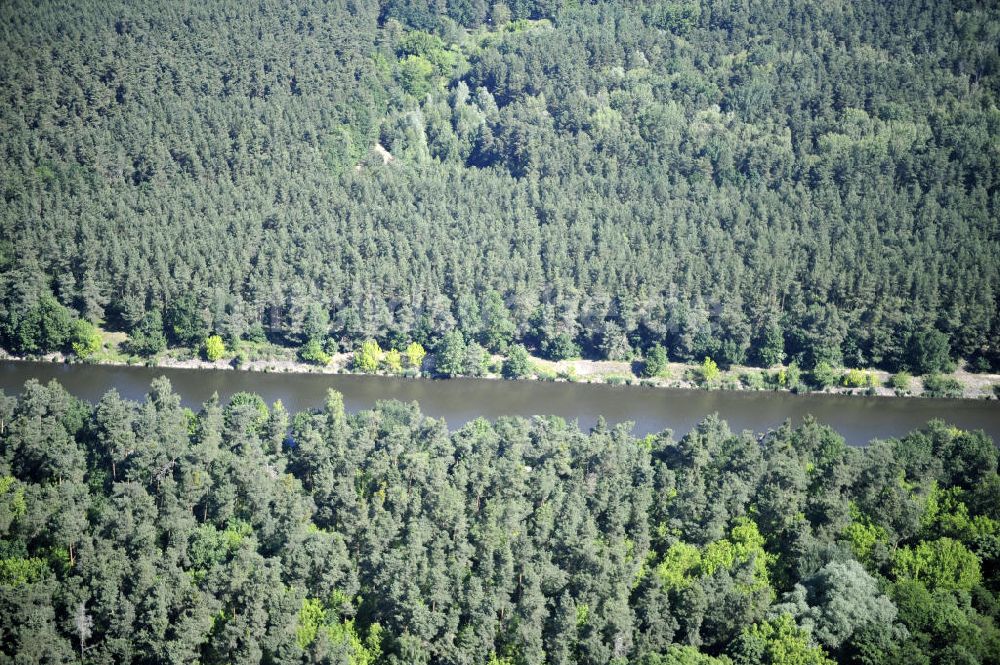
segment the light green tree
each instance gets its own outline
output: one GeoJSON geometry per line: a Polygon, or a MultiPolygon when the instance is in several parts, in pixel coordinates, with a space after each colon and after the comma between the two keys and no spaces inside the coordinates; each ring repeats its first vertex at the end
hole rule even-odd
{"type": "Polygon", "coordinates": [[[435,70],[434,65],[422,56],[412,54],[399,61],[397,72],[399,82],[406,92],[415,97],[422,98],[432,89],[435,70]]]}
{"type": "Polygon", "coordinates": [[[706,356],[702,364],[699,368],[700,377],[703,383],[707,384],[711,384],[718,378],[720,371],[716,362],[709,357],[706,356]]]}
{"type": "Polygon", "coordinates": [[[337,608],[327,609],[319,599],[305,598],[297,617],[295,633],[296,641],[301,648],[306,649],[323,633],[328,645],[342,648],[347,651],[347,662],[353,665],[373,665],[381,656],[382,628],[377,622],[371,625],[365,638],[358,632],[353,619],[341,620],[337,608]]]}
{"type": "Polygon", "coordinates": [[[386,370],[392,373],[399,373],[402,369],[402,355],[397,349],[390,349],[384,354],[383,362],[386,370]]]}
{"type": "Polygon", "coordinates": [[[299,611],[296,629],[296,636],[298,645],[303,649],[310,645],[315,639],[318,633],[320,628],[325,621],[326,613],[320,600],[316,599],[305,598],[299,611]]]}
{"type": "Polygon", "coordinates": [[[749,564],[752,571],[752,580],[745,587],[745,591],[756,591],[768,588],[770,584],[768,567],[775,559],[764,548],[764,538],[760,533],[756,523],[745,517],[735,519],[728,538],[712,542],[704,550],[701,557],[700,570],[703,575],[711,575],[720,569],[732,570],[736,565],[749,564]]]}
{"type": "Polygon", "coordinates": [[[664,555],[662,561],[656,566],[656,575],[665,589],[670,590],[677,590],[684,589],[690,586],[697,575],[701,562],[701,554],[697,547],[681,541],[677,541],[670,546],[664,555]]]}
{"type": "Polygon", "coordinates": [[[361,348],[355,353],[354,360],[354,368],[366,373],[373,373],[377,371],[382,358],[383,353],[377,341],[373,340],[368,340],[363,343],[361,348]]]}
{"type": "Polygon", "coordinates": [[[888,535],[884,527],[872,524],[868,518],[862,514],[855,503],[852,500],[849,504],[849,511],[852,521],[844,529],[843,536],[848,541],[855,556],[858,560],[864,563],[870,562],[873,553],[879,544],[886,544],[888,540],[888,535]]]}
{"type": "Polygon", "coordinates": [[[816,387],[824,390],[834,385],[836,381],[836,375],[834,370],[828,361],[820,361],[814,368],[811,373],[812,382],[816,387]]]}
{"type": "Polygon", "coordinates": [[[89,357],[100,350],[102,345],[101,335],[95,327],[87,321],[81,320],[74,320],[71,334],[71,347],[75,355],[82,359],[89,357]]]}
{"type": "Polygon", "coordinates": [[[922,541],[914,547],[904,547],[897,550],[893,558],[892,573],[899,579],[911,579],[923,582],[929,589],[939,588],[951,590],[970,590],[982,580],[981,568],[979,558],[959,541],[946,537],[931,541],[922,541]]]}
{"type": "Polygon", "coordinates": [[[218,334],[207,337],[204,343],[204,355],[207,360],[213,362],[222,358],[226,351],[224,342],[218,334]]]}
{"type": "Polygon", "coordinates": [[[299,349],[299,356],[303,361],[324,366],[330,364],[331,358],[323,349],[319,341],[315,339],[310,339],[299,349]]]}
{"type": "Polygon", "coordinates": [[[841,384],[846,387],[857,388],[863,387],[871,383],[871,374],[860,369],[852,368],[841,376],[841,384]]]}
{"type": "Polygon", "coordinates": [[[775,619],[756,624],[745,630],[735,641],[730,651],[734,664],[740,665],[834,665],[834,661],[827,657],[822,648],[811,644],[807,632],[796,625],[791,615],[786,613],[775,619]]]}
{"type": "Polygon", "coordinates": [[[789,390],[796,391],[800,386],[802,378],[802,371],[794,361],[787,368],[784,372],[785,380],[784,384],[789,390]]]}
{"type": "Polygon", "coordinates": [[[889,382],[891,387],[896,391],[902,393],[909,393],[911,386],[911,375],[905,371],[901,371],[891,375],[889,382]]]}
{"type": "Polygon", "coordinates": [[[426,356],[426,352],[423,346],[419,343],[414,341],[409,344],[404,352],[408,367],[419,370],[421,367],[426,356]]]}

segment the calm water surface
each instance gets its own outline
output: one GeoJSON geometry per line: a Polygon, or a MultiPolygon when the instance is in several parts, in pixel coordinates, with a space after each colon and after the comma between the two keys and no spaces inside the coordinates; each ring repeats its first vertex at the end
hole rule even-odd
{"type": "Polygon", "coordinates": [[[601,414],[612,424],[631,420],[638,435],[670,429],[678,436],[686,433],[708,414],[717,413],[735,430],[749,429],[759,433],[780,426],[787,418],[798,424],[806,414],[834,427],[851,445],[866,445],[871,439],[902,435],[936,417],[966,429],[981,429],[1000,443],[1000,401],[916,399],[760,392],[707,391],[580,384],[464,379],[436,380],[340,375],[283,374],[217,370],[69,365],[0,360],[0,388],[8,394],[18,394],[27,379],[57,380],[71,393],[93,402],[113,387],[127,399],[141,400],[155,377],[166,376],[186,405],[196,409],[215,392],[224,400],[239,390],[259,393],[269,404],[279,398],[290,412],[322,406],[327,388],[342,392],[347,410],[352,412],[373,407],[378,400],[418,401],[424,414],[445,419],[453,429],[481,415],[491,419],[504,415],[554,414],[577,422],[585,429],[594,425],[601,414]]]}

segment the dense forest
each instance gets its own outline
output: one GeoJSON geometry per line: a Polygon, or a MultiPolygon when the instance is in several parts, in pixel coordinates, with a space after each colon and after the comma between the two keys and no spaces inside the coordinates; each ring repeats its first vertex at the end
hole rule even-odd
{"type": "Polygon", "coordinates": [[[78,401],[58,385],[29,381],[18,398],[0,395],[0,663],[288,663],[509,665],[586,663],[650,665],[888,663],[1000,663],[1000,481],[997,449],[988,437],[935,422],[904,437],[852,449],[832,429],[810,420],[758,438],[711,416],[680,440],[667,432],[636,439],[624,425],[584,432],[558,418],[477,420],[451,433],[442,421],[422,416],[417,405],[386,401],[370,411],[346,415],[339,393],[329,392],[324,408],[295,415],[243,392],[224,405],[213,398],[196,414],[184,407],[166,379],[157,379],[143,403],[133,403],[110,391],[95,406],[78,401]]]}
{"type": "Polygon", "coordinates": [[[19,354],[88,349],[96,326],[129,333],[134,353],[154,353],[168,344],[195,347],[214,334],[229,344],[257,337],[325,352],[354,350],[367,339],[398,350],[414,341],[433,351],[452,332],[497,353],[517,342],[546,357],[639,358],[660,344],[673,360],[768,366],[781,362],[933,372],[961,359],[977,370],[1000,369],[1000,5],[975,0],[715,1],[389,0],[56,3],[16,0],[0,5],[0,346],[19,354]]]}

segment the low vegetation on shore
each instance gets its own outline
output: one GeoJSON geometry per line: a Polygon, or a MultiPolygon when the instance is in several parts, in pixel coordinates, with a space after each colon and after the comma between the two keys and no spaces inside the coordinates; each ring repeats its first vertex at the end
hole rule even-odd
{"type": "Polygon", "coordinates": [[[723,367],[707,356],[700,364],[667,361],[665,354],[654,351],[642,359],[629,362],[575,358],[551,360],[530,353],[522,346],[514,344],[506,355],[491,353],[479,344],[466,344],[458,336],[446,339],[433,354],[414,341],[400,349],[383,349],[372,339],[352,353],[328,353],[307,344],[298,349],[263,341],[242,341],[227,346],[219,336],[209,336],[200,348],[174,347],[143,356],[127,352],[130,347],[126,334],[99,331],[100,342],[92,345],[89,354],[55,353],[38,356],[5,356],[23,359],[38,359],[65,362],[300,373],[346,373],[409,377],[511,379],[714,390],[821,392],[853,395],[910,396],[985,399],[1000,399],[1000,374],[974,373],[960,369],[915,376],[904,370],[892,374],[882,370],[835,367],[824,363],[808,372],[793,364],[763,368],[735,365],[723,367]]]}

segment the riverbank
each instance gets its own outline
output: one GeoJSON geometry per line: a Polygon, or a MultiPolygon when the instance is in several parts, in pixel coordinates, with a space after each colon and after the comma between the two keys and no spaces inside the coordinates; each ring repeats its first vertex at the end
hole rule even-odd
{"type": "MultiPolygon", "coordinates": [[[[649,377],[641,376],[642,364],[637,362],[578,359],[555,361],[529,355],[530,372],[522,380],[592,384],[627,385],[692,390],[761,391],[876,396],[915,397],[947,397],[984,400],[1000,398],[1000,374],[972,373],[961,368],[954,372],[933,377],[904,377],[879,370],[851,370],[847,368],[830,368],[833,384],[821,389],[808,383],[804,374],[792,366],[775,366],[769,369],[741,366],[719,369],[706,379],[705,365],[669,362],[657,376],[649,377]]],[[[299,360],[294,349],[268,343],[243,343],[239,353],[230,353],[215,361],[206,360],[190,349],[172,348],[148,359],[129,355],[120,352],[117,334],[105,332],[102,350],[86,361],[60,352],[31,357],[15,356],[0,348],[0,360],[33,361],[98,365],[224,370],[282,374],[371,375],[435,378],[433,353],[427,356],[419,369],[409,368],[397,372],[383,371],[365,373],[354,369],[354,353],[331,354],[325,366],[299,360]]],[[[493,355],[485,365],[483,373],[473,378],[501,380],[504,356],[493,355]]]]}

